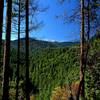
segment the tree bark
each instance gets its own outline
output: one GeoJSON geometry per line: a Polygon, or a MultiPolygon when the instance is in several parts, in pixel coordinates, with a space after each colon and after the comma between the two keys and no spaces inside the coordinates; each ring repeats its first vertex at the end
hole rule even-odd
{"type": "Polygon", "coordinates": [[[17,65],[16,78],[17,76],[16,83],[16,100],[18,100],[18,96],[19,96],[18,92],[19,88],[19,72],[20,60],[20,0],[19,1],[19,5],[18,18],[18,45],[17,58],[17,65]]]}
{"type": "Polygon", "coordinates": [[[26,10],[26,75],[25,73],[26,77],[25,86],[26,100],[30,100],[29,91],[29,0],[26,0],[25,6],[26,10]]]}
{"type": "Polygon", "coordinates": [[[9,100],[9,79],[10,65],[10,44],[11,30],[11,20],[12,6],[12,0],[7,0],[7,10],[6,25],[6,40],[4,50],[4,54],[3,69],[3,75],[4,73],[3,80],[3,91],[2,100],[9,100]]]}

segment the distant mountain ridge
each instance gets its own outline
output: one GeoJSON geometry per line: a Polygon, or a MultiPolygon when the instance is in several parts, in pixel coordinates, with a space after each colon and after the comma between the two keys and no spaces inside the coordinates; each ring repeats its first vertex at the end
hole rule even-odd
{"type": "MultiPolygon", "coordinates": [[[[38,49],[41,48],[39,49],[44,48],[60,48],[67,47],[72,45],[79,44],[79,42],[53,42],[41,40],[33,39],[35,38],[30,38],[29,40],[29,44],[30,50],[34,49],[38,49]]],[[[25,49],[25,38],[21,38],[20,41],[20,47],[21,49],[25,49]]],[[[15,48],[16,49],[18,44],[18,40],[12,40],[11,43],[11,48],[15,48]]],[[[3,39],[3,43],[4,45],[4,41],[3,39]]]]}
{"type": "MultiPolygon", "coordinates": [[[[30,38],[29,41],[30,47],[30,51],[31,49],[44,48],[60,48],[69,46],[77,44],[79,44],[79,42],[53,42],[41,40],[33,39],[35,38],[30,38]]],[[[21,38],[20,41],[20,45],[21,49],[25,49],[25,38],[21,38]]],[[[11,47],[13,48],[17,48],[18,40],[15,40],[11,41],[11,47]]],[[[4,42],[4,41],[3,40],[3,42],[4,42]]]]}
{"type": "MultiPolygon", "coordinates": [[[[36,40],[36,39],[31,38],[29,39],[30,49],[39,48],[55,48],[60,47],[58,48],[63,47],[69,46],[72,45],[80,43],[78,42],[52,42],[40,40],[36,40]]],[[[21,41],[20,46],[24,48],[25,46],[25,38],[21,38],[20,41],[20,43],[21,41]]],[[[11,46],[13,47],[17,47],[18,40],[13,40],[15,41],[11,41],[11,46]]]]}

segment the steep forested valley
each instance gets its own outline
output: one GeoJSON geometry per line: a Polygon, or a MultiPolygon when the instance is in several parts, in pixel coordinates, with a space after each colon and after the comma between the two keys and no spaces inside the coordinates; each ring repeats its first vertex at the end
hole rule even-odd
{"type": "Polygon", "coordinates": [[[0,0],[0,100],[100,100],[100,0],[0,0]]]}
{"type": "MultiPolygon", "coordinates": [[[[41,48],[34,47],[34,49],[30,47],[30,68],[29,66],[30,74],[30,94],[31,100],[54,100],[58,100],[57,97],[61,98],[61,100],[68,100],[65,98],[70,98],[70,89],[72,92],[73,98],[77,98],[75,96],[75,92],[77,91],[77,87],[79,84],[79,64],[80,54],[79,43],[70,45],[62,46],[55,47],[50,44],[54,44],[52,42],[48,44],[48,42],[44,44],[44,45],[40,42],[42,45],[40,45],[41,48]],[[42,48],[42,46],[44,47],[45,45],[45,48],[42,48]],[[70,85],[74,84],[73,85],[73,86],[70,85]]],[[[99,35],[95,35],[97,36],[92,37],[90,41],[90,47],[89,54],[87,62],[88,64],[86,69],[85,70],[86,74],[85,75],[85,85],[86,91],[85,89],[87,99],[91,99],[96,95],[97,100],[99,100],[100,98],[100,74],[100,70],[99,65],[100,67],[100,37],[99,35]]],[[[11,50],[11,59],[10,80],[10,84],[9,82],[10,88],[10,99],[13,100],[14,100],[15,96],[16,78],[16,70],[17,54],[17,50],[16,45],[14,46],[12,45],[11,50]]],[[[19,94],[20,95],[24,96],[24,92],[25,86],[24,88],[25,81],[24,83],[25,71],[25,54],[24,49],[21,50],[20,61],[20,71],[19,94]]],[[[0,70],[0,81],[2,80],[2,67],[0,70]]],[[[2,87],[1,81],[0,83],[0,92],[1,90],[1,85],[2,87]]],[[[21,45],[21,48],[23,48],[23,45],[21,45]]],[[[14,41],[12,41],[12,43],[13,44],[14,41]]],[[[33,42],[35,41],[30,41],[33,42]]]]}

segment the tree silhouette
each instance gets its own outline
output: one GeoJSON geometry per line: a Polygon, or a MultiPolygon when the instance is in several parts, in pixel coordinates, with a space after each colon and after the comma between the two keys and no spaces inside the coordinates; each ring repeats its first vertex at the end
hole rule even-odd
{"type": "Polygon", "coordinates": [[[4,49],[4,54],[3,69],[3,75],[4,73],[3,80],[3,93],[2,100],[9,100],[9,79],[10,65],[10,44],[11,30],[11,20],[12,6],[12,0],[8,0],[7,3],[7,10],[6,25],[6,39],[4,49]]]}
{"type": "Polygon", "coordinates": [[[26,0],[25,2],[26,16],[26,42],[25,40],[26,46],[26,57],[25,55],[26,61],[26,69],[25,78],[26,76],[25,85],[25,90],[26,100],[30,100],[29,91],[29,0],[26,0]]]}
{"type": "Polygon", "coordinates": [[[19,84],[19,73],[20,59],[20,14],[21,8],[20,7],[21,1],[19,0],[18,4],[19,8],[18,13],[18,45],[17,49],[18,47],[17,54],[17,65],[16,78],[17,76],[16,83],[16,100],[18,100],[18,96],[19,84]]]}

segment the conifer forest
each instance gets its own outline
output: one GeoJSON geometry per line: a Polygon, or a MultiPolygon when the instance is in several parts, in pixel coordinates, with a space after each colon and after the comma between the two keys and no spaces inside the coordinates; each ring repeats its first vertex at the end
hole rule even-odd
{"type": "Polygon", "coordinates": [[[0,0],[0,59],[0,100],[100,100],[100,0],[0,0]]]}

